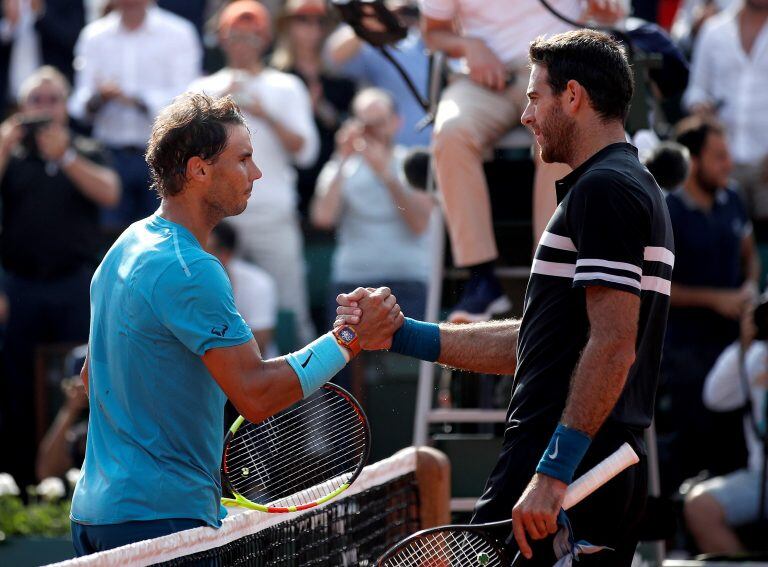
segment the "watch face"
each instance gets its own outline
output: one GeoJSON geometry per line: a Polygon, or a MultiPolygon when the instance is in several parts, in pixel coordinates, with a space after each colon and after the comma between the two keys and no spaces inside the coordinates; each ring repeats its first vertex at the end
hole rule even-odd
{"type": "Polygon", "coordinates": [[[350,327],[345,327],[339,330],[339,337],[345,342],[349,343],[353,341],[356,337],[355,333],[350,327]]]}

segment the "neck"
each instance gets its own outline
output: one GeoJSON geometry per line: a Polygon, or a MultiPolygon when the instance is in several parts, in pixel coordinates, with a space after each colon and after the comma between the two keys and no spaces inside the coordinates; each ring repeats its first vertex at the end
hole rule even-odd
{"type": "Polygon", "coordinates": [[[707,210],[711,209],[714,203],[715,198],[715,194],[705,190],[701,186],[696,180],[693,175],[690,175],[684,185],[684,190],[700,208],[707,210]]]}
{"type": "Polygon", "coordinates": [[[174,197],[167,197],[162,200],[158,213],[162,218],[183,226],[193,234],[204,249],[212,230],[221,219],[212,219],[210,213],[205,211],[200,201],[194,201],[184,197],[184,190],[182,193],[174,197]]]}
{"type": "Polygon", "coordinates": [[[252,59],[245,60],[241,61],[230,61],[228,66],[233,69],[243,70],[255,75],[261,72],[263,68],[263,65],[259,56],[252,59]]]}
{"type": "Polygon", "coordinates": [[[768,5],[764,7],[752,5],[749,1],[744,2],[742,9],[742,14],[747,15],[752,17],[761,18],[765,19],[768,18],[768,5]]]}
{"type": "Polygon", "coordinates": [[[140,8],[136,9],[130,9],[122,11],[121,16],[121,22],[124,27],[130,30],[134,30],[140,27],[146,18],[147,12],[146,8],[140,8]]]}
{"type": "Polygon", "coordinates": [[[300,47],[296,46],[293,58],[294,65],[297,69],[314,74],[319,71],[320,61],[320,54],[319,49],[313,49],[306,47],[300,47]]]}
{"type": "Polygon", "coordinates": [[[581,136],[577,134],[576,138],[578,142],[573,154],[567,163],[572,169],[575,169],[599,151],[611,144],[626,142],[626,134],[622,123],[616,121],[606,124],[599,122],[596,124],[590,125],[584,129],[589,134],[581,136]]]}

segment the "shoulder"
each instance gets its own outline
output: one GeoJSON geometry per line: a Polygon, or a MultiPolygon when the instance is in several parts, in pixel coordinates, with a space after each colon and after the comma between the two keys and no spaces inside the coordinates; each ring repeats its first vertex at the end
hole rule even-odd
{"type": "Polygon", "coordinates": [[[261,75],[264,81],[268,83],[270,87],[276,88],[280,88],[288,90],[296,90],[303,91],[305,90],[305,86],[303,82],[298,76],[269,67],[263,70],[261,75]]]}
{"type": "Polygon", "coordinates": [[[163,34],[170,33],[181,36],[196,36],[197,33],[193,25],[185,19],[169,11],[159,7],[154,6],[149,9],[148,17],[151,25],[162,31],[163,34]]]}
{"type": "Polygon", "coordinates": [[[193,81],[189,86],[189,90],[195,92],[206,92],[209,94],[217,94],[217,92],[227,87],[231,80],[231,74],[225,68],[210,75],[201,77],[193,81]]]}
{"type": "Polygon", "coordinates": [[[117,30],[119,23],[119,18],[115,13],[111,13],[103,17],[95,20],[84,27],[81,32],[79,37],[81,42],[97,40],[105,35],[113,33],[117,30]]]}
{"type": "Polygon", "coordinates": [[[726,28],[733,25],[736,17],[736,15],[732,8],[728,8],[706,20],[702,26],[700,33],[701,38],[700,43],[705,43],[717,38],[726,28]]]}
{"type": "Polygon", "coordinates": [[[621,201],[628,202],[634,202],[641,205],[645,208],[651,208],[651,197],[641,181],[634,174],[641,172],[639,166],[636,172],[620,170],[611,166],[610,162],[586,171],[572,188],[575,195],[589,201],[589,205],[600,205],[600,203],[621,201]]]}

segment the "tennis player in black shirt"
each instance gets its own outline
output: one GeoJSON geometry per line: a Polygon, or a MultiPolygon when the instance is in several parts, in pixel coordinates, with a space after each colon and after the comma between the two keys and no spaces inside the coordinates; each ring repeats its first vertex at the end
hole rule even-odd
{"type": "Polygon", "coordinates": [[[445,365],[484,373],[515,374],[503,449],[476,508],[473,522],[481,523],[513,517],[515,536],[527,565],[552,565],[552,544],[546,538],[557,530],[556,520],[568,483],[627,441],[641,454],[641,464],[627,470],[569,512],[576,538],[612,547],[614,551],[581,557],[580,565],[630,566],[638,538],[637,525],[645,507],[647,480],[642,433],[651,423],[674,259],[672,230],[660,188],[638,160],[636,149],[625,142],[624,122],[633,90],[632,72],[620,44],[601,32],[578,30],[535,40],[530,47],[531,74],[527,91],[529,102],[521,120],[535,135],[544,161],[568,163],[574,171],[556,184],[559,205],[538,245],[526,294],[522,321],[508,320],[466,325],[433,324],[407,319],[391,340],[381,340],[366,319],[367,291],[361,288],[339,297],[339,319],[356,326],[364,349],[387,349],[445,365]]]}

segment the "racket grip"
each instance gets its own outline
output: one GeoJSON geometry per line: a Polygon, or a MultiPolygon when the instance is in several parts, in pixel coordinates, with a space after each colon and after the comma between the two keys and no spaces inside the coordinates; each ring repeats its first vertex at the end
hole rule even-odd
{"type": "Polygon", "coordinates": [[[630,466],[639,462],[639,457],[628,443],[624,443],[620,448],[569,485],[563,503],[563,509],[567,510],[577,504],[611,479],[630,466]]]}

